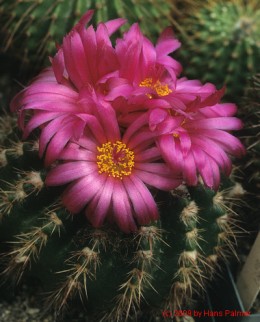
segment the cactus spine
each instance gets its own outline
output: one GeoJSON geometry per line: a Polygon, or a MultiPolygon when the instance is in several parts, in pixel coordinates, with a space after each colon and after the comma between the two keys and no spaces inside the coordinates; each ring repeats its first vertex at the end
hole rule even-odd
{"type": "Polygon", "coordinates": [[[217,267],[219,258],[226,258],[230,252],[234,252],[234,245],[237,230],[229,200],[235,197],[236,191],[232,182],[223,183],[219,191],[215,192],[200,185],[191,189],[183,185],[170,193],[157,193],[157,200],[162,219],[147,226],[141,226],[135,234],[127,235],[108,225],[96,230],[89,226],[81,215],[73,217],[61,206],[59,199],[62,192],[62,188],[48,188],[44,186],[45,170],[37,155],[38,144],[36,140],[21,142],[17,133],[10,133],[8,137],[2,136],[1,163],[1,181],[0,200],[1,220],[0,231],[1,241],[10,241],[1,245],[2,260],[2,279],[12,278],[19,281],[28,276],[35,276],[44,286],[44,290],[50,292],[49,302],[58,314],[74,296],[79,297],[84,301],[87,313],[95,321],[137,321],[139,315],[160,316],[163,309],[175,309],[189,307],[194,294],[201,293],[217,267]]]}

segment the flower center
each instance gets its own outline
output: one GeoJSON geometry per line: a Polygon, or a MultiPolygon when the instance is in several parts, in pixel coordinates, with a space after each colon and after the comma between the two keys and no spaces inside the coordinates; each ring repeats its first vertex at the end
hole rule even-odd
{"type": "MultiPolygon", "coordinates": [[[[156,92],[158,96],[165,96],[169,95],[172,91],[168,86],[167,84],[162,84],[158,79],[155,83],[152,78],[146,78],[138,85],[141,87],[145,87],[152,88],[156,92]]],[[[146,95],[150,98],[152,98],[154,97],[150,94],[148,94],[146,95]]]]}
{"type": "Polygon", "coordinates": [[[131,173],[134,166],[134,152],[128,149],[125,144],[120,141],[116,141],[115,143],[110,142],[104,143],[101,147],[97,147],[98,152],[97,159],[97,164],[99,169],[99,173],[106,173],[110,176],[121,179],[125,176],[129,176],[131,173]]]}

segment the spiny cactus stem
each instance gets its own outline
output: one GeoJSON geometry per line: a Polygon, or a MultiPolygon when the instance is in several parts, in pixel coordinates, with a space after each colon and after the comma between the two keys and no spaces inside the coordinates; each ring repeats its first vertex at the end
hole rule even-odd
{"type": "Polygon", "coordinates": [[[195,202],[196,201],[192,201],[185,207],[184,207],[180,215],[180,220],[188,227],[196,226],[197,221],[198,223],[199,218],[198,216],[199,208],[195,202]]]}
{"type": "Polygon", "coordinates": [[[108,246],[111,246],[111,237],[109,229],[106,230],[102,229],[94,229],[86,234],[86,237],[84,233],[83,235],[83,239],[85,236],[88,240],[89,238],[90,245],[95,248],[99,252],[103,249],[106,253],[108,246]]]}
{"type": "Polygon", "coordinates": [[[19,142],[12,142],[12,147],[6,150],[6,153],[10,154],[10,155],[18,158],[18,157],[23,155],[24,154],[23,147],[23,142],[21,141],[17,141],[19,142]]]}
{"type": "Polygon", "coordinates": [[[8,259],[8,263],[5,270],[1,274],[8,276],[12,276],[16,272],[17,280],[18,284],[25,270],[31,263],[32,258],[35,261],[38,257],[41,250],[47,243],[48,237],[40,228],[33,229],[33,231],[16,236],[17,240],[9,243],[13,245],[13,250],[3,255],[4,259],[8,259]]]}
{"type": "Polygon", "coordinates": [[[6,44],[4,48],[4,52],[5,51],[10,47],[14,37],[17,31],[20,27],[23,21],[30,13],[38,4],[36,0],[35,2],[31,4],[31,6],[27,8],[27,10],[23,13],[18,21],[17,21],[13,30],[7,39],[6,44]]]}
{"type": "Polygon", "coordinates": [[[57,312],[60,312],[66,305],[68,301],[73,295],[74,292],[78,291],[82,300],[82,288],[86,296],[88,299],[87,284],[88,279],[95,279],[97,267],[100,265],[100,260],[99,251],[96,250],[98,243],[91,248],[85,247],[79,251],[73,252],[70,258],[66,262],[70,267],[67,269],[57,272],[57,274],[65,274],[66,276],[65,282],[55,291],[49,299],[49,303],[54,302],[57,312]]]}
{"type": "Polygon", "coordinates": [[[44,184],[42,178],[41,173],[36,171],[32,171],[28,172],[24,171],[19,174],[24,176],[22,178],[12,183],[2,180],[2,182],[6,184],[7,188],[3,189],[0,189],[0,196],[1,200],[0,205],[0,209],[3,213],[8,215],[13,208],[15,204],[21,205],[28,196],[34,193],[38,194],[43,188],[44,184]]]}
{"type": "Polygon", "coordinates": [[[201,241],[206,241],[202,238],[201,234],[203,231],[203,229],[193,228],[195,229],[190,230],[187,232],[186,233],[186,239],[189,247],[195,249],[193,248],[197,248],[201,250],[202,250],[202,248],[200,244],[201,241]]]}
{"type": "Polygon", "coordinates": [[[5,167],[8,163],[6,156],[6,149],[4,149],[0,148],[0,168],[5,167]]]}
{"type": "MultiPolygon", "coordinates": [[[[58,217],[55,212],[47,211],[45,218],[42,218],[42,225],[38,227],[33,228],[31,231],[17,235],[16,240],[9,243],[11,246],[11,250],[4,254],[3,257],[7,262],[6,269],[0,274],[10,276],[14,273],[17,273],[17,282],[19,282],[26,268],[30,267],[31,263],[37,261],[43,247],[45,247],[51,235],[56,231],[60,236],[60,229],[63,224],[61,220],[58,217]]],[[[39,221],[38,217],[36,221],[39,221]]]]}
{"type": "Polygon", "coordinates": [[[136,234],[133,241],[137,240],[136,251],[130,264],[134,267],[128,272],[126,281],[120,285],[119,290],[120,294],[116,298],[117,305],[107,318],[112,319],[113,315],[118,322],[123,315],[127,322],[131,311],[136,313],[139,308],[140,310],[141,299],[144,298],[144,289],[149,286],[154,292],[157,292],[151,283],[152,277],[150,273],[153,268],[158,269],[160,268],[155,256],[156,246],[159,241],[164,242],[162,238],[162,230],[156,226],[150,225],[152,226],[142,226],[136,234]]]}
{"type": "Polygon", "coordinates": [[[140,243],[145,242],[149,243],[148,244],[147,246],[152,252],[153,246],[153,244],[160,241],[161,242],[168,246],[170,246],[163,240],[162,235],[164,231],[156,226],[152,225],[150,226],[141,226],[138,231],[135,237],[135,239],[138,239],[138,248],[140,245],[140,243]]]}

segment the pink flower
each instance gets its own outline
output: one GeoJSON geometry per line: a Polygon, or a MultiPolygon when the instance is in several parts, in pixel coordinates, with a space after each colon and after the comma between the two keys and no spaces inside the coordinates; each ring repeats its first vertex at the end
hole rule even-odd
{"type": "Polygon", "coordinates": [[[60,155],[61,163],[51,170],[46,179],[46,185],[56,186],[70,183],[63,194],[63,204],[73,213],[77,213],[84,209],[87,217],[94,227],[102,226],[106,216],[111,221],[116,222],[122,231],[129,232],[136,230],[137,224],[145,225],[151,221],[158,219],[159,214],[154,200],[146,185],[164,190],[169,190],[178,186],[181,182],[165,164],[160,161],[161,157],[160,152],[154,144],[153,134],[146,125],[148,116],[144,114],[133,123],[126,131],[123,136],[121,136],[114,109],[98,105],[95,119],[99,127],[97,132],[90,125],[86,127],[83,137],[76,141],[69,143],[60,155]]]}
{"type": "Polygon", "coordinates": [[[107,98],[113,100],[120,96],[127,98],[132,95],[146,94],[146,99],[150,95],[161,93],[165,95],[171,91],[169,87],[171,84],[164,84],[164,80],[169,78],[170,82],[174,82],[180,73],[182,68],[180,64],[168,55],[168,54],[180,47],[179,41],[173,37],[173,34],[170,28],[166,29],[162,34],[155,47],[142,33],[137,23],[131,26],[128,32],[124,33],[123,39],[117,39],[115,48],[120,66],[119,71],[119,79],[115,80],[111,79],[113,85],[107,98]]]}
{"type": "Polygon", "coordinates": [[[93,14],[93,10],[89,10],[80,20],[79,22],[64,39],[56,55],[52,60],[52,66],[57,82],[61,84],[69,84],[75,87],[78,91],[85,86],[91,86],[102,95],[106,90],[105,82],[112,76],[117,76],[117,71],[119,66],[117,56],[109,37],[120,27],[127,21],[124,19],[120,18],[103,23],[99,23],[96,32],[91,24],[86,30],[85,24],[89,22],[93,14]]]}
{"type": "Polygon", "coordinates": [[[198,180],[198,174],[200,174],[205,184],[211,188],[217,189],[220,182],[220,169],[228,176],[231,171],[231,161],[228,155],[241,156],[244,152],[244,148],[238,139],[230,134],[229,131],[241,129],[242,125],[241,121],[233,116],[236,112],[236,105],[229,103],[218,103],[223,93],[221,91],[214,94],[203,102],[199,99],[186,105],[186,110],[181,112],[174,109],[169,109],[155,108],[150,112],[149,121],[150,130],[157,136],[157,144],[162,154],[163,158],[175,173],[181,175],[188,185],[196,185],[198,180]]]}
{"type": "Polygon", "coordinates": [[[177,79],[182,69],[181,64],[168,55],[180,47],[180,42],[174,36],[171,28],[167,28],[160,36],[155,46],[141,33],[138,24],[134,24],[129,31],[125,33],[123,39],[117,39],[115,48],[120,66],[119,70],[118,79],[112,78],[108,81],[110,90],[105,99],[112,101],[118,114],[120,120],[123,124],[127,123],[128,116],[131,122],[136,114],[137,118],[139,114],[153,108],[158,107],[167,108],[171,107],[180,110],[185,110],[186,104],[198,98],[203,101],[217,91],[214,85],[209,83],[203,85],[197,80],[189,80],[185,77],[177,79]]]}
{"type": "Polygon", "coordinates": [[[16,95],[11,104],[11,111],[19,111],[19,123],[24,132],[24,139],[35,129],[39,127],[42,129],[40,137],[40,156],[43,156],[46,149],[45,164],[49,165],[56,160],[63,149],[70,139],[78,139],[83,133],[86,122],[91,122],[91,116],[88,117],[89,111],[85,96],[104,96],[106,92],[106,81],[115,74],[117,73],[118,63],[116,55],[109,38],[111,34],[119,28],[125,21],[124,19],[117,19],[99,24],[96,33],[91,25],[85,30],[85,25],[92,17],[94,11],[88,11],[80,20],[79,22],[65,38],[55,57],[52,60],[52,67],[46,69],[38,76],[34,80],[28,87],[16,95]],[[28,123],[24,125],[25,115],[25,111],[31,111],[31,117],[28,123]]]}

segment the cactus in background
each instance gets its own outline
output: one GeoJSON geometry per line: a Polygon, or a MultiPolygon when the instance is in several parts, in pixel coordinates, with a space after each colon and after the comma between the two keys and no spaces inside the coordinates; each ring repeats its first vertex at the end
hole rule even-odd
{"type": "Polygon", "coordinates": [[[245,124],[245,130],[244,128],[246,144],[248,151],[248,155],[247,157],[251,159],[249,166],[254,166],[254,172],[253,170],[249,181],[252,181],[259,190],[260,185],[259,180],[260,175],[259,171],[260,149],[260,74],[257,74],[249,79],[249,83],[247,89],[244,99],[241,105],[241,109],[240,113],[244,120],[245,124]]]}
{"type": "Polygon", "coordinates": [[[247,230],[255,232],[251,235],[255,236],[256,228],[259,224],[259,219],[260,179],[260,127],[260,74],[256,74],[249,79],[248,82],[245,95],[241,101],[240,112],[240,116],[244,121],[244,129],[241,130],[240,137],[242,138],[247,149],[247,153],[240,163],[240,167],[245,179],[243,185],[248,193],[247,194],[245,200],[247,202],[248,206],[246,217],[250,216],[250,220],[246,220],[248,226],[247,230]]]}
{"type": "Polygon", "coordinates": [[[44,0],[24,0],[20,1],[12,0],[7,2],[2,0],[0,3],[0,15],[2,23],[2,42],[1,46],[4,51],[10,48],[10,52],[18,54],[26,66],[31,65],[36,62],[41,65],[42,61],[54,52],[55,48],[55,43],[60,42],[65,33],[69,31],[83,13],[89,9],[96,9],[94,20],[95,25],[99,22],[119,17],[126,17],[131,24],[136,21],[140,22],[143,32],[150,36],[157,36],[167,26],[171,24],[171,13],[174,8],[173,2],[168,0],[163,2],[156,0],[145,1],[141,0],[122,1],[84,0],[71,1],[65,0],[60,1],[44,0]]]}
{"type": "Polygon", "coordinates": [[[212,0],[208,0],[182,22],[183,30],[186,25],[186,36],[183,40],[183,45],[186,50],[182,50],[183,59],[186,63],[186,73],[191,77],[202,77],[203,81],[209,81],[213,82],[219,87],[227,84],[227,96],[233,100],[238,100],[239,95],[243,94],[249,73],[252,74],[260,71],[259,63],[260,55],[260,4],[258,0],[245,1],[241,0],[216,1],[212,0]]]}
{"type": "MultiPolygon", "coordinates": [[[[201,293],[217,267],[220,258],[226,258],[230,252],[234,252],[234,245],[237,229],[230,202],[235,196],[236,186],[230,181],[225,180],[217,193],[200,185],[190,188],[183,185],[173,191],[157,193],[156,200],[160,210],[161,219],[146,226],[140,226],[135,233],[125,234],[109,223],[100,228],[94,228],[88,225],[83,215],[71,216],[60,203],[61,188],[46,187],[44,183],[46,172],[41,161],[38,157],[38,144],[36,140],[20,141],[18,131],[8,133],[8,137],[2,137],[1,160],[1,179],[0,202],[1,216],[0,235],[1,241],[10,241],[1,245],[2,278],[10,277],[17,280],[21,280],[28,275],[38,278],[45,291],[51,291],[48,299],[58,314],[73,296],[80,297],[84,301],[87,312],[95,321],[107,321],[136,320],[141,313],[151,316],[161,315],[164,309],[190,308],[192,296],[201,293]]],[[[2,119],[2,123],[8,123],[9,119],[2,119]]]]}

